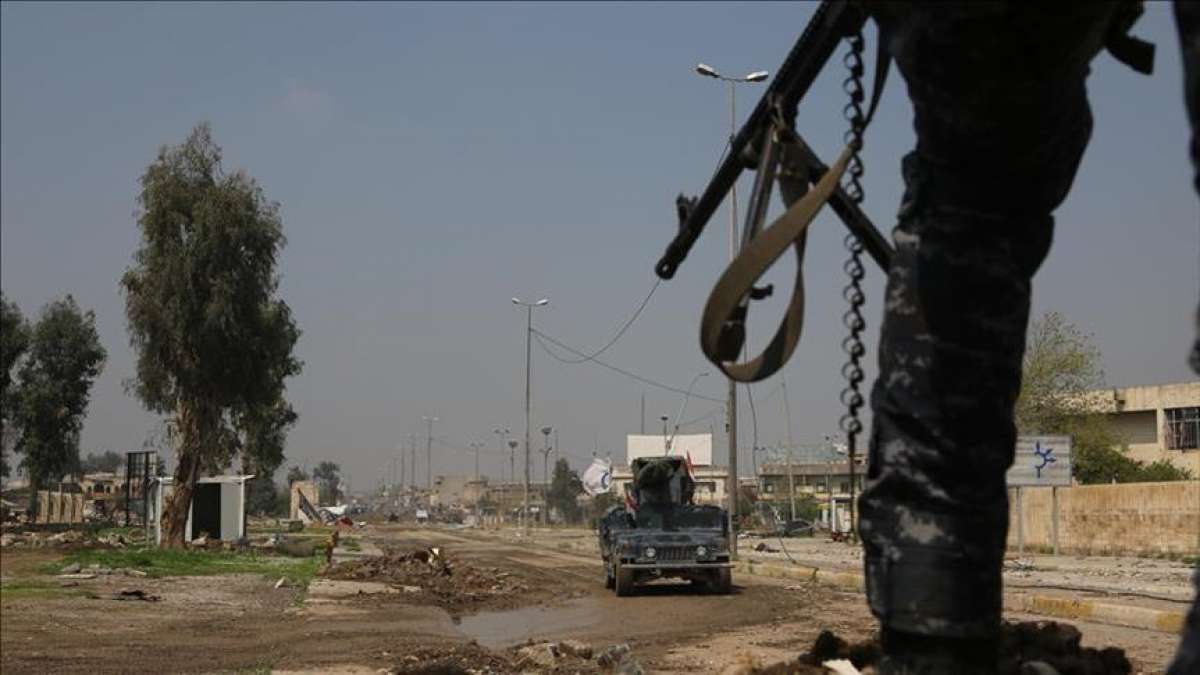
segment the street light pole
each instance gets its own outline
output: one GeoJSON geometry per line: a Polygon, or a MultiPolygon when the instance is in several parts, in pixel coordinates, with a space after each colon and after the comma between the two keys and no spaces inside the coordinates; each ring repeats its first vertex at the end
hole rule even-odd
{"type": "MultiPolygon", "coordinates": [[[[736,382],[730,377],[728,385],[727,424],[729,463],[729,474],[727,480],[727,506],[731,558],[737,559],[737,534],[736,530],[738,493],[737,460],[737,401],[736,382]]],[[[765,71],[754,71],[742,77],[727,77],[708,65],[701,63],[694,69],[700,75],[728,82],[730,95],[730,122],[729,141],[731,149],[736,132],[736,84],[741,83],[763,82],[769,74],[765,71]]],[[[735,259],[737,252],[737,195],[735,182],[730,191],[731,202],[730,217],[730,260],[735,259]]]]}
{"type": "Polygon", "coordinates": [[[548,468],[548,457],[550,453],[549,435],[553,429],[549,426],[545,426],[541,430],[544,436],[543,463],[543,512],[542,514],[543,524],[548,524],[548,503],[547,503],[549,483],[548,468]]]}
{"type": "Polygon", "coordinates": [[[504,483],[504,476],[502,458],[503,452],[508,435],[510,431],[507,427],[503,428],[497,427],[492,431],[497,437],[500,444],[501,454],[501,459],[500,482],[504,483]]]}
{"type": "Polygon", "coordinates": [[[702,377],[708,376],[709,372],[703,371],[694,376],[687,389],[684,396],[679,410],[677,413],[671,436],[667,443],[666,448],[668,455],[671,452],[674,440],[678,434],[680,427],[680,422],[693,388],[698,380],[702,377]]]}
{"type": "Polygon", "coordinates": [[[549,300],[544,298],[534,303],[526,303],[515,297],[511,299],[514,304],[526,307],[527,311],[526,352],[525,423],[525,457],[524,480],[524,497],[521,517],[524,534],[529,535],[530,524],[528,517],[530,482],[531,448],[530,422],[531,414],[531,349],[532,327],[532,308],[549,304],[549,300]]]}
{"type": "Polygon", "coordinates": [[[792,426],[790,418],[790,404],[784,375],[781,371],[781,385],[783,390],[784,412],[786,424],[788,449],[787,460],[787,466],[789,486],[790,516],[791,520],[795,520],[796,504],[794,490],[793,459],[793,443],[792,426]]]}
{"type": "Polygon", "coordinates": [[[432,434],[432,426],[439,418],[431,416],[424,416],[423,419],[427,424],[427,448],[426,481],[426,490],[432,490],[431,454],[432,434]]]}

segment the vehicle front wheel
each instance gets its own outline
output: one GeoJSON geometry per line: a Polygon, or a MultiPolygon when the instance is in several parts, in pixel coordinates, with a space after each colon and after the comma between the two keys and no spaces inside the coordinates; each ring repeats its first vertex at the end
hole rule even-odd
{"type": "Polygon", "coordinates": [[[732,576],[730,568],[722,568],[717,571],[714,579],[709,587],[711,592],[722,595],[727,595],[732,593],[732,576]]]}
{"type": "Polygon", "coordinates": [[[615,591],[617,596],[625,597],[633,594],[635,585],[634,580],[634,571],[626,569],[619,563],[615,565],[615,591]]]}

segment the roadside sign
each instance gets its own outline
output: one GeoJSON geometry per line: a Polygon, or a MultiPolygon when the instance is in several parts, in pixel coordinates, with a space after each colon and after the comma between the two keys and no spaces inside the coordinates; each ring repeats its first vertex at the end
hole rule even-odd
{"type": "Polygon", "coordinates": [[[1007,485],[1011,487],[1030,486],[1067,486],[1071,485],[1072,459],[1072,439],[1068,436],[1019,436],[1016,443],[1014,461],[1007,473],[1007,485]]]}

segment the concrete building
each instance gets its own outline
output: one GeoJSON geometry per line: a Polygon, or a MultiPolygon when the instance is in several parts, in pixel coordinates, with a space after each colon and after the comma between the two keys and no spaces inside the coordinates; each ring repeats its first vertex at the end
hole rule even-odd
{"type": "Polygon", "coordinates": [[[1106,389],[1092,392],[1088,395],[1089,407],[1096,412],[1105,414],[1128,446],[1128,456],[1132,459],[1148,463],[1165,460],[1200,477],[1200,381],[1106,389]]]}
{"type": "Polygon", "coordinates": [[[693,477],[696,483],[694,495],[695,504],[724,505],[727,493],[728,468],[712,465],[712,434],[677,435],[673,436],[632,434],[627,436],[627,446],[625,464],[613,465],[612,492],[622,499],[631,488],[632,481],[631,462],[637,458],[663,455],[669,447],[673,456],[690,456],[693,466],[693,477]]]}
{"type": "MultiPolygon", "coordinates": [[[[759,480],[759,500],[787,502],[790,485],[794,483],[797,496],[827,496],[831,490],[836,497],[850,497],[850,478],[849,463],[845,461],[818,463],[796,463],[791,466],[791,481],[789,481],[789,469],[787,464],[766,464],[760,467],[759,480]]],[[[854,481],[857,492],[862,492],[866,469],[865,464],[856,464],[854,481]]]]}
{"type": "MultiPolygon", "coordinates": [[[[694,466],[693,475],[695,482],[694,502],[698,504],[710,504],[723,506],[727,492],[726,488],[727,484],[728,471],[726,467],[706,466],[694,466]]],[[[632,483],[632,473],[629,465],[613,465],[612,488],[613,493],[622,498],[630,491],[632,483]]]]}

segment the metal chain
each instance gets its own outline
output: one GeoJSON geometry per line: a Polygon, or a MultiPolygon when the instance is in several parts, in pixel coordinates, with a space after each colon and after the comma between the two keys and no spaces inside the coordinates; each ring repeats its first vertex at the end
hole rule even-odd
{"type": "MultiPolygon", "coordinates": [[[[840,398],[847,411],[838,423],[846,438],[851,479],[851,528],[854,533],[854,468],[858,436],[864,428],[858,414],[865,401],[859,388],[865,376],[860,362],[866,351],[861,337],[866,325],[861,310],[865,300],[861,284],[865,272],[861,257],[864,250],[863,244],[855,234],[848,233],[843,243],[850,254],[843,267],[850,281],[843,289],[843,296],[849,306],[843,317],[843,324],[849,332],[841,345],[848,358],[841,371],[846,383],[840,398]]],[[[843,60],[848,72],[842,87],[850,99],[843,109],[844,117],[850,125],[843,138],[852,151],[842,188],[853,202],[861,205],[864,196],[861,179],[865,170],[860,155],[863,144],[865,117],[863,109],[864,93],[862,78],[864,71],[862,57],[864,42],[860,32],[846,38],[850,47],[843,60]]]]}

